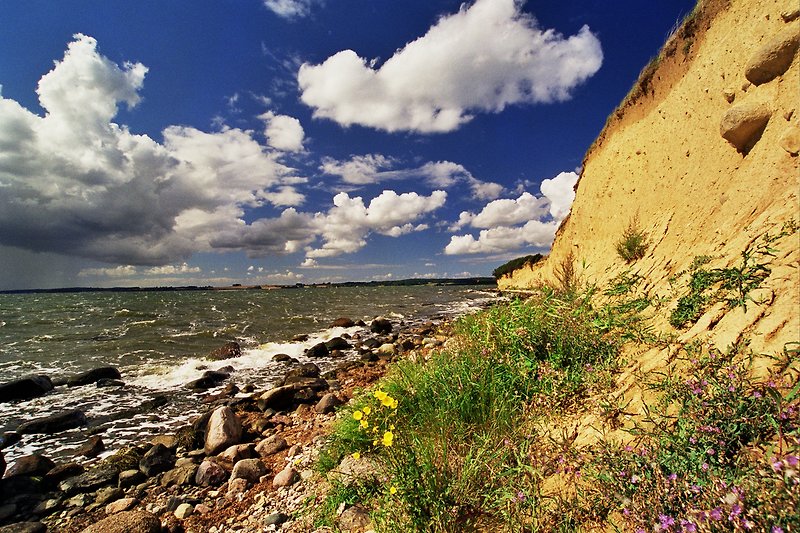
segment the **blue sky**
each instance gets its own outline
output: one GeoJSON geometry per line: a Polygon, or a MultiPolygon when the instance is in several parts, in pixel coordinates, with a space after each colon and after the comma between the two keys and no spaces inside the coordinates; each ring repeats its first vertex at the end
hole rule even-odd
{"type": "Polygon", "coordinates": [[[33,1],[0,3],[0,289],[85,286],[282,283],[484,275],[509,258],[548,250],[558,224],[568,212],[582,157],[638,74],[694,3],[689,0],[525,2],[510,0],[404,0],[221,0],[216,2],[83,0],[33,1]]]}

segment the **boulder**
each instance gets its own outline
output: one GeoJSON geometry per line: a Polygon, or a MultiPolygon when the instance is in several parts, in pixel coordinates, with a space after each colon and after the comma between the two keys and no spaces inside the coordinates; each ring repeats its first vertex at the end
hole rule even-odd
{"type": "Polygon", "coordinates": [[[202,399],[203,403],[212,403],[222,399],[234,396],[239,393],[239,389],[237,385],[233,383],[228,383],[222,390],[215,394],[209,395],[202,399]]]}
{"type": "Polygon", "coordinates": [[[195,476],[195,483],[200,486],[218,486],[225,482],[228,478],[228,472],[215,462],[209,460],[205,460],[199,466],[195,476]]]}
{"type": "Polygon", "coordinates": [[[243,459],[234,465],[231,475],[231,479],[244,479],[251,483],[257,483],[263,475],[267,474],[268,470],[266,466],[260,459],[243,459]]]}
{"type": "Polygon", "coordinates": [[[206,433],[204,449],[207,455],[213,455],[230,446],[239,443],[241,439],[243,431],[242,425],[240,420],[230,407],[226,406],[221,406],[214,410],[209,420],[206,433]]]}
{"type": "Polygon", "coordinates": [[[356,325],[352,319],[344,317],[341,317],[334,320],[330,325],[330,327],[342,327],[347,328],[352,327],[356,325]]]}
{"type": "Polygon", "coordinates": [[[240,478],[235,478],[230,480],[227,484],[228,489],[225,496],[229,499],[233,499],[237,496],[246,492],[249,487],[250,483],[246,479],[240,478]]]}
{"type": "Polygon", "coordinates": [[[792,156],[797,156],[800,152],[800,128],[791,125],[782,135],[779,141],[781,147],[792,156]]]}
{"type": "Polygon", "coordinates": [[[178,520],[183,520],[189,517],[194,512],[194,508],[191,504],[187,503],[181,503],[176,509],[173,514],[178,520]]]}
{"type": "Polygon", "coordinates": [[[385,343],[378,347],[376,351],[378,355],[388,356],[392,356],[396,354],[396,346],[392,343],[385,343]]]}
{"type": "Polygon", "coordinates": [[[800,40],[800,33],[797,27],[792,26],[774,36],[755,51],[750,58],[745,68],[745,77],[752,83],[757,86],[768,82],[785,73],[791,64],[797,51],[800,40]]]}
{"type": "Polygon", "coordinates": [[[104,464],[101,464],[77,476],[71,477],[59,483],[59,489],[67,495],[92,492],[106,485],[116,484],[119,476],[119,469],[113,466],[104,464]]]}
{"type": "Polygon", "coordinates": [[[55,466],[45,474],[45,479],[50,482],[56,484],[68,478],[76,476],[84,473],[85,469],[82,465],[74,462],[70,462],[55,466]]]}
{"type": "Polygon", "coordinates": [[[231,446],[216,456],[220,459],[233,464],[243,459],[250,459],[256,457],[255,446],[253,443],[241,444],[231,446]]]}
{"type": "Polygon", "coordinates": [[[116,500],[120,499],[124,496],[124,492],[120,488],[116,487],[105,487],[104,489],[98,490],[96,494],[94,503],[98,506],[104,506],[109,503],[116,500]]]}
{"type": "Polygon", "coordinates": [[[320,368],[316,364],[308,362],[291,369],[285,373],[282,383],[283,385],[291,383],[293,378],[319,377],[321,372],[320,368]]]}
{"type": "Polygon", "coordinates": [[[109,366],[105,367],[99,367],[76,375],[69,378],[66,383],[68,387],[82,386],[94,383],[102,379],[121,379],[121,374],[116,368],[109,366]]]}
{"type": "Polygon", "coordinates": [[[280,353],[273,356],[272,360],[276,362],[289,362],[293,359],[288,354],[282,353],[280,353]]]}
{"type": "Polygon", "coordinates": [[[55,463],[50,459],[40,454],[32,454],[20,457],[12,464],[7,469],[5,476],[8,478],[15,476],[42,476],[55,467],[55,463]]]}
{"type": "Polygon", "coordinates": [[[20,522],[4,526],[0,526],[0,533],[44,533],[48,530],[46,526],[43,522],[20,522]]]}
{"type": "Polygon", "coordinates": [[[282,471],[277,474],[273,480],[273,487],[277,488],[282,487],[290,486],[296,482],[298,478],[298,474],[295,469],[290,466],[286,466],[282,471]]]}
{"type": "Polygon", "coordinates": [[[328,356],[329,350],[325,343],[319,343],[307,349],[305,355],[313,358],[324,357],[328,356]]]}
{"type": "Polygon", "coordinates": [[[772,113],[765,103],[750,101],[730,108],[723,117],[720,126],[720,135],[731,144],[740,152],[748,153],[760,138],[770,119],[772,113]]]}
{"type": "Polygon", "coordinates": [[[21,435],[15,431],[9,431],[0,435],[0,450],[4,449],[15,444],[21,440],[21,435]]]}
{"type": "Polygon", "coordinates": [[[161,479],[160,485],[164,487],[174,486],[183,487],[194,483],[198,469],[198,465],[190,462],[178,466],[166,472],[161,479]]]}
{"type": "Polygon", "coordinates": [[[334,412],[336,407],[343,403],[336,395],[332,393],[328,393],[323,396],[318,403],[314,407],[315,412],[321,414],[326,414],[334,412]]]}
{"type": "Polygon", "coordinates": [[[341,337],[334,337],[325,343],[325,345],[329,351],[340,350],[347,350],[351,348],[350,342],[341,337]]]}
{"type": "Polygon", "coordinates": [[[371,521],[368,510],[360,504],[356,504],[346,509],[339,517],[337,522],[340,529],[345,532],[349,532],[353,533],[366,531],[369,528],[371,521]]]}
{"type": "Polygon", "coordinates": [[[367,484],[376,482],[382,477],[383,473],[380,464],[370,457],[363,456],[356,459],[350,455],[346,455],[336,468],[328,473],[329,480],[336,482],[347,487],[360,484],[367,484]]]}
{"type": "Polygon", "coordinates": [[[229,373],[221,371],[205,371],[201,377],[186,384],[185,387],[194,390],[203,390],[215,387],[230,377],[229,373]]]}
{"type": "Polygon", "coordinates": [[[41,396],[54,389],[53,384],[48,376],[41,375],[31,376],[19,379],[0,385],[0,402],[5,402],[17,400],[26,400],[41,396]]]}
{"type": "Polygon", "coordinates": [[[216,349],[209,354],[208,358],[215,361],[228,359],[238,357],[242,354],[241,347],[237,342],[231,341],[221,347],[216,349]]]}
{"type": "Polygon", "coordinates": [[[78,410],[73,410],[48,416],[37,418],[21,424],[16,431],[21,434],[52,434],[83,426],[87,424],[87,419],[84,413],[78,410]]]}
{"type": "Polygon", "coordinates": [[[100,435],[96,435],[89,438],[75,453],[76,456],[82,456],[90,458],[94,458],[101,452],[105,450],[105,446],[100,435]]]}
{"type": "Polygon", "coordinates": [[[392,332],[392,323],[387,319],[380,317],[373,319],[370,325],[370,331],[379,335],[388,334],[392,332]]]}
{"type": "Polygon", "coordinates": [[[137,469],[131,469],[120,472],[118,479],[118,485],[122,488],[127,488],[145,481],[146,477],[137,469]]]}
{"type": "Polygon", "coordinates": [[[139,461],[139,470],[146,476],[151,477],[159,473],[164,472],[172,468],[175,462],[175,457],[172,451],[161,443],[152,446],[139,461]]]}
{"type": "Polygon", "coordinates": [[[290,516],[285,514],[281,512],[276,512],[269,515],[262,521],[265,526],[269,526],[273,525],[277,526],[285,522],[290,519],[290,516]]]}
{"type": "Polygon", "coordinates": [[[255,449],[256,453],[262,457],[267,457],[275,454],[287,448],[289,443],[280,435],[273,435],[259,442],[255,449]]]}
{"type": "Polygon", "coordinates": [[[106,505],[105,509],[105,513],[109,515],[125,511],[132,509],[138,502],[137,498],[127,497],[126,498],[122,498],[112,502],[106,505]]]}
{"type": "Polygon", "coordinates": [[[159,519],[151,513],[144,511],[135,510],[120,512],[99,521],[83,530],[83,533],[161,533],[161,524],[159,519]]]}

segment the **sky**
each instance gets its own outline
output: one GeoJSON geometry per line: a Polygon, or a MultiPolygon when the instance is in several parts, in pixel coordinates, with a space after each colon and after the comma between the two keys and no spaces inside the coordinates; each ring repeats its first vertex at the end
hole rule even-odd
{"type": "Polygon", "coordinates": [[[284,284],[393,279],[484,276],[510,258],[548,251],[558,226],[569,211],[584,154],[640,72],[695,3],[690,0],[580,0],[557,2],[510,0],[219,0],[215,1],[161,0],[3,0],[0,4],[0,289],[113,286],[284,284]]]}

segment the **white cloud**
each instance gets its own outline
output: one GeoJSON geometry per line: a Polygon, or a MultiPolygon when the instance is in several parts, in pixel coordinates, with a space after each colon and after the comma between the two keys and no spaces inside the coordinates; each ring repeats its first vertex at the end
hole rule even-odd
{"type": "Polygon", "coordinates": [[[478,112],[499,112],[511,104],[542,103],[567,100],[575,87],[597,72],[603,62],[600,42],[586,25],[574,36],[566,37],[553,30],[541,29],[534,18],[521,12],[520,0],[476,0],[472,5],[462,5],[459,12],[442,18],[423,36],[407,44],[378,68],[351,50],[340,51],[318,65],[302,64],[297,77],[303,102],[314,109],[314,117],[331,119],[344,126],[357,124],[387,131],[445,132],[455,130],[478,112]]]}
{"type": "Polygon", "coordinates": [[[97,268],[90,268],[82,269],[78,274],[79,277],[101,277],[120,278],[129,277],[137,274],[136,266],[128,265],[120,265],[115,267],[97,268]]]}
{"type": "Polygon", "coordinates": [[[202,271],[200,267],[191,267],[185,262],[180,265],[169,265],[154,267],[145,270],[145,275],[173,275],[182,274],[199,273],[202,271]]]}
{"type": "Polygon", "coordinates": [[[307,16],[310,12],[311,6],[318,0],[264,0],[264,5],[278,16],[288,19],[292,19],[307,16]]]}
{"type": "Polygon", "coordinates": [[[535,197],[529,193],[525,192],[517,200],[507,199],[495,200],[486,205],[481,212],[472,218],[471,225],[477,228],[492,228],[498,226],[511,226],[531,220],[539,218],[548,212],[548,200],[535,197]]]}
{"type": "Polygon", "coordinates": [[[459,183],[466,184],[472,193],[472,197],[481,200],[488,200],[496,198],[502,193],[503,188],[500,184],[478,180],[462,165],[448,161],[427,162],[419,167],[413,168],[393,169],[399,160],[379,154],[354,155],[348,160],[341,161],[333,158],[323,158],[320,170],[326,174],[340,177],[344,183],[355,185],[373,184],[393,180],[422,180],[432,188],[449,188],[459,183]]]}
{"type": "Polygon", "coordinates": [[[269,146],[278,150],[286,152],[298,152],[303,150],[304,132],[303,128],[299,120],[293,117],[285,115],[277,115],[271,111],[258,116],[266,123],[265,134],[269,146]]]}
{"type": "Polygon", "coordinates": [[[126,265],[156,265],[174,263],[197,251],[209,251],[216,234],[244,227],[244,209],[271,204],[280,206],[298,205],[305,199],[293,186],[303,180],[278,160],[281,154],[268,150],[254,139],[253,132],[223,126],[219,132],[210,133],[186,126],[168,126],[163,132],[164,143],[158,143],[148,136],[132,134],[126,126],[113,122],[120,104],[136,106],[147,68],[138,63],[125,63],[121,68],[98,53],[95,39],[76,34],[61,61],[56,62],[52,70],[41,78],[37,91],[45,116],[38,116],[13,100],[0,97],[0,244],[35,251],[48,251],[126,265]]]}
{"type": "Polygon", "coordinates": [[[538,220],[532,220],[520,227],[499,227],[481,230],[477,240],[471,235],[453,236],[444,253],[448,255],[497,253],[531,246],[541,248],[551,246],[558,224],[553,221],[545,223],[538,220]]]}
{"type": "Polygon", "coordinates": [[[554,219],[561,220],[569,213],[572,203],[575,198],[575,193],[574,188],[580,176],[575,172],[563,172],[554,178],[543,180],[540,187],[541,192],[550,202],[550,213],[554,219]]]}

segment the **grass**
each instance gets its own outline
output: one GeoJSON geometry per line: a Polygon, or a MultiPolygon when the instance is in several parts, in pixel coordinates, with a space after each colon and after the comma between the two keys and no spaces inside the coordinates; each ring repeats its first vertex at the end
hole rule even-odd
{"type": "MultiPolygon", "coordinates": [[[[602,289],[583,285],[567,264],[558,289],[542,289],[526,300],[514,300],[457,321],[449,346],[421,364],[401,360],[375,389],[364,391],[343,410],[318,465],[322,472],[334,471],[346,456],[379,463],[379,475],[352,486],[335,484],[316,506],[316,525],[336,527],[336,509],[358,502],[369,508],[376,531],[674,531],[800,531],[800,520],[794,511],[800,498],[800,418],[799,351],[794,344],[776,356],[769,376],[756,381],[751,370],[756,357],[743,342],[723,352],[704,344],[670,345],[669,365],[660,373],[637,376],[637,386],[649,392],[642,411],[628,423],[631,403],[614,394],[623,365],[623,347],[642,350],[667,343],[649,326],[649,318],[664,303],[644,291],[646,280],[636,272],[624,271],[602,289]],[[591,414],[607,437],[581,442],[576,422],[591,414]]],[[[776,237],[765,236],[743,252],[741,263],[729,269],[706,269],[710,258],[698,258],[690,269],[689,291],[706,298],[700,308],[713,299],[744,307],[752,290],[764,284],[768,267],[764,264],[776,237]]]]}
{"type": "Polygon", "coordinates": [[[639,227],[638,216],[632,220],[624,231],[622,236],[616,244],[616,250],[618,255],[627,263],[631,263],[645,256],[648,246],[648,238],[645,232],[639,227]]]}

